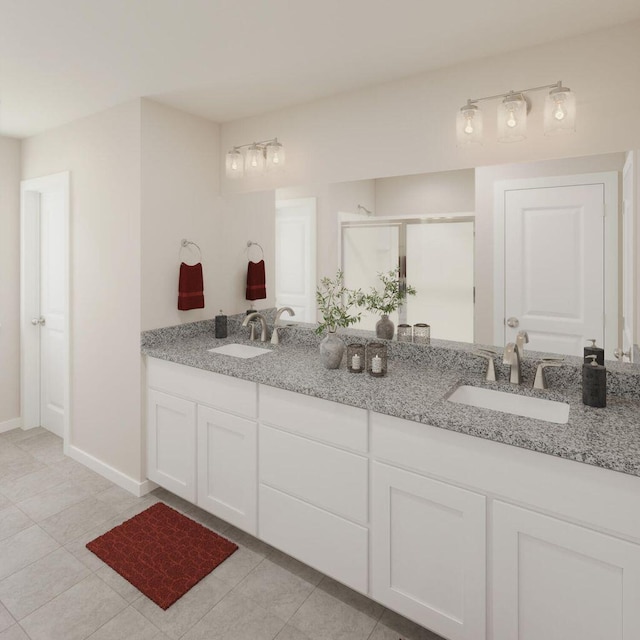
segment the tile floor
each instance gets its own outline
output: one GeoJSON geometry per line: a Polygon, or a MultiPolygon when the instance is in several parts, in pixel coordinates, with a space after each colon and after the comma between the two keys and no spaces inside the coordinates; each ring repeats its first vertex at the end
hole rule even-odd
{"type": "Polygon", "coordinates": [[[62,454],[62,440],[41,428],[27,431],[15,430],[0,435],[0,640],[271,640],[439,640],[439,637],[162,489],[139,499],[62,454]],[[85,548],[85,543],[160,500],[239,544],[239,550],[165,612],[158,607],[85,548]]]}

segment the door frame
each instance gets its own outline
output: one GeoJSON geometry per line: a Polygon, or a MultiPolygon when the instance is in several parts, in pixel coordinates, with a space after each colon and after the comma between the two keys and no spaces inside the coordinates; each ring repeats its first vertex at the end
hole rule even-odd
{"type": "Polygon", "coordinates": [[[21,181],[20,189],[21,197],[21,249],[20,322],[21,402],[22,428],[26,430],[40,425],[40,332],[31,331],[31,319],[34,315],[34,310],[40,307],[40,194],[49,190],[60,190],[63,195],[63,229],[64,277],[63,306],[65,317],[64,323],[63,364],[65,374],[63,380],[65,409],[63,423],[63,439],[65,453],[68,447],[70,430],[71,371],[70,366],[71,337],[70,332],[70,242],[69,238],[70,220],[70,172],[63,172],[55,174],[21,181]]]}
{"type": "Polygon", "coordinates": [[[505,207],[507,191],[585,185],[604,185],[604,283],[605,299],[604,312],[605,358],[613,359],[613,349],[618,345],[619,329],[619,267],[618,250],[619,228],[619,174],[615,171],[584,174],[498,181],[494,185],[494,211],[493,294],[494,298],[493,313],[493,343],[500,346],[504,345],[505,287],[505,207]],[[607,258],[612,255],[616,255],[616,269],[607,268],[607,258]]]}

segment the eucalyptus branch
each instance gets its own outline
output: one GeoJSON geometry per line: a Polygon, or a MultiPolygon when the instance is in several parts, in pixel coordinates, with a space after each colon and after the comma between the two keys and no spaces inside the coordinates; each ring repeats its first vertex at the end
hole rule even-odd
{"type": "Polygon", "coordinates": [[[382,291],[378,291],[375,287],[371,287],[369,294],[360,294],[358,301],[358,305],[373,313],[381,313],[385,315],[391,314],[395,311],[403,304],[406,299],[407,295],[416,295],[416,291],[414,287],[407,285],[402,289],[400,285],[399,269],[397,268],[385,273],[378,273],[378,277],[383,286],[382,291]]]}
{"type": "Polygon", "coordinates": [[[349,289],[344,286],[344,275],[342,270],[338,270],[334,279],[322,278],[316,292],[316,299],[318,310],[322,318],[315,332],[319,334],[326,330],[334,333],[338,327],[345,328],[358,322],[361,316],[361,312],[352,315],[351,309],[358,306],[358,301],[362,296],[362,291],[349,289]]]}

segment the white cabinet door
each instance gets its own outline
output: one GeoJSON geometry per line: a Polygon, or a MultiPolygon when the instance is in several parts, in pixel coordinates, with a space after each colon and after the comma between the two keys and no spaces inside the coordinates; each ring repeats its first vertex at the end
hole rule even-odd
{"type": "Polygon", "coordinates": [[[640,546],[569,523],[496,501],[493,512],[493,640],[603,640],[638,640],[640,633],[640,546]]]}
{"type": "Polygon", "coordinates": [[[485,497],[468,491],[381,463],[373,462],[372,536],[372,596],[388,607],[451,640],[482,640],[486,634],[485,613],[486,601],[486,512],[485,497]]]}
{"type": "Polygon", "coordinates": [[[155,390],[148,390],[147,435],[147,472],[148,478],[175,494],[194,503],[196,498],[196,404],[155,390]]]}
{"type": "Polygon", "coordinates": [[[257,531],[257,424],[252,421],[202,406],[198,406],[198,505],[238,527],[254,535],[257,531]]]}

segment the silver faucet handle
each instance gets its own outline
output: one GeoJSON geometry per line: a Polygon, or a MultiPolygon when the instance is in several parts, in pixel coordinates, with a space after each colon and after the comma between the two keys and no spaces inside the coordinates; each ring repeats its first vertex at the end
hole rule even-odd
{"type": "Polygon", "coordinates": [[[546,358],[537,365],[533,388],[544,390],[548,389],[548,385],[545,372],[545,368],[556,367],[561,367],[563,364],[564,358],[546,358]]]}
{"type": "Polygon", "coordinates": [[[527,331],[522,330],[517,333],[516,338],[516,343],[518,347],[519,351],[519,355],[522,357],[524,354],[524,345],[529,343],[529,337],[527,331]]]}
{"type": "Polygon", "coordinates": [[[473,353],[473,355],[487,359],[487,368],[485,376],[485,381],[495,382],[496,378],[494,358],[497,354],[489,350],[479,349],[473,353]]]}

